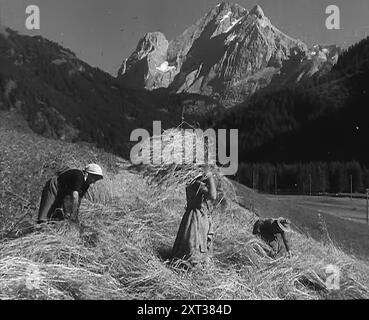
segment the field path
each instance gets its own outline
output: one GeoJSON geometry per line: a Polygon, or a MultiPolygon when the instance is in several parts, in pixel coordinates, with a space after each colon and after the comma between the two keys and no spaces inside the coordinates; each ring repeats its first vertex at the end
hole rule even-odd
{"type": "Polygon", "coordinates": [[[268,195],[267,198],[271,200],[282,201],[294,205],[315,211],[318,213],[323,213],[333,215],[348,220],[362,223],[366,223],[366,199],[337,198],[324,196],[313,196],[285,195],[278,196],[272,195],[268,195]]]}

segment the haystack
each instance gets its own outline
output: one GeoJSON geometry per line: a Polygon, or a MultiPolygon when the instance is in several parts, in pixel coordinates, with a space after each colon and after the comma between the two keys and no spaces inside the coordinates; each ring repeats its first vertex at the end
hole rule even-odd
{"type": "Polygon", "coordinates": [[[143,141],[140,146],[141,150],[140,154],[135,155],[131,155],[131,161],[137,164],[133,166],[140,171],[141,171],[155,191],[156,195],[159,196],[165,193],[167,194],[174,190],[183,189],[194,179],[199,176],[204,174],[205,171],[209,171],[214,175],[216,182],[219,195],[218,204],[224,200],[235,200],[236,196],[233,184],[223,175],[221,167],[217,165],[216,159],[217,149],[216,142],[216,138],[201,130],[186,130],[177,128],[164,131],[160,136],[154,136],[143,141]]]}

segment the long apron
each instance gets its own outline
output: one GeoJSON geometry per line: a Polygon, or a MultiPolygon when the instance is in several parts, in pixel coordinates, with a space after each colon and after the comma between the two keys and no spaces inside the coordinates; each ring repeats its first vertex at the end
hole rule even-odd
{"type": "Polygon", "coordinates": [[[188,200],[187,208],[181,222],[173,248],[173,257],[189,261],[191,264],[195,265],[208,260],[212,254],[213,248],[212,243],[214,231],[213,230],[212,220],[208,210],[207,205],[204,205],[202,198],[199,197],[197,193],[192,192],[194,188],[190,186],[189,192],[187,192],[188,200]],[[190,205],[194,203],[198,203],[195,205],[190,205]]]}

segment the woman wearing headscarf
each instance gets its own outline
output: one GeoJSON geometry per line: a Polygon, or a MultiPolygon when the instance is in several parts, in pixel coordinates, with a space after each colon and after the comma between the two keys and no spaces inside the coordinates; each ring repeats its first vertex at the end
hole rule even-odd
{"type": "Polygon", "coordinates": [[[192,180],[186,188],[186,195],[187,203],[186,210],[181,222],[173,248],[173,257],[179,259],[187,260],[193,266],[204,262],[208,262],[212,254],[212,243],[214,231],[213,232],[212,221],[208,202],[216,200],[217,196],[215,181],[213,174],[208,171],[192,180]]]}

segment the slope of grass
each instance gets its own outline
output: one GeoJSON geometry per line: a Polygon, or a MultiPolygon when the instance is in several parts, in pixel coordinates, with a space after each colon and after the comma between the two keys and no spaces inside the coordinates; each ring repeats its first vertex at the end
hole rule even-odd
{"type": "Polygon", "coordinates": [[[33,220],[36,213],[32,207],[27,208],[22,204],[28,201],[37,205],[43,184],[53,171],[66,163],[81,166],[87,162],[95,161],[102,164],[107,178],[94,186],[87,198],[83,201],[81,211],[82,226],[78,227],[67,222],[35,228],[31,218],[17,226],[14,231],[0,242],[0,299],[338,299],[369,298],[369,266],[363,262],[345,254],[330,243],[323,244],[296,232],[292,234],[294,250],[293,259],[282,257],[277,260],[270,259],[262,250],[263,244],[251,234],[256,215],[234,203],[222,211],[218,209],[213,212],[214,221],[217,227],[214,248],[214,257],[208,268],[184,269],[168,260],[185,206],[184,189],[158,199],[140,175],[127,169],[127,162],[86,145],[76,145],[45,139],[29,133],[20,132],[0,124],[0,139],[1,191],[0,210],[1,231],[10,230],[27,209],[31,211],[33,220]],[[336,265],[341,271],[340,290],[330,292],[325,285],[327,277],[325,269],[330,263],[336,265]],[[21,231],[26,226],[33,226],[33,232],[21,231]]]}
{"type": "Polygon", "coordinates": [[[369,229],[367,225],[348,220],[325,213],[318,213],[312,208],[293,205],[287,201],[271,199],[267,199],[267,196],[262,195],[255,192],[246,187],[235,182],[238,192],[240,204],[246,208],[253,210],[261,217],[276,217],[283,216],[291,219],[296,229],[302,233],[322,242],[332,241],[335,246],[340,248],[347,253],[354,255],[369,262],[369,229]]]}
{"type": "MultiPolygon", "coordinates": [[[[289,203],[292,205],[307,208],[319,213],[325,213],[337,216],[338,217],[352,221],[366,224],[366,208],[366,195],[355,194],[351,199],[349,194],[345,196],[328,196],[320,195],[316,196],[300,195],[268,195],[268,199],[279,200],[289,203]]],[[[369,235],[369,226],[368,228],[368,237],[369,235]]]]}

